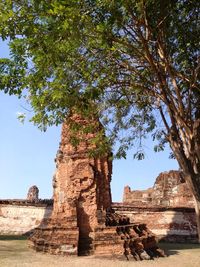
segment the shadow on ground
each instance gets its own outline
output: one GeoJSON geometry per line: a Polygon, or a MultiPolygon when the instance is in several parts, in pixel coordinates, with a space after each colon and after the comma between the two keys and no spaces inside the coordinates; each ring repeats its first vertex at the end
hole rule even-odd
{"type": "Polygon", "coordinates": [[[189,250],[200,249],[200,244],[183,243],[165,243],[160,242],[159,245],[159,247],[163,249],[165,252],[167,256],[174,255],[178,255],[180,250],[189,250]]]}
{"type": "Polygon", "coordinates": [[[0,241],[9,241],[22,240],[26,240],[27,238],[27,236],[23,235],[17,236],[19,235],[0,235],[0,241]]]}
{"type": "MultiPolygon", "coordinates": [[[[7,251],[8,253],[13,251],[17,252],[17,248],[22,252],[27,252],[29,251],[30,253],[33,251],[28,249],[27,245],[25,240],[27,240],[27,236],[16,236],[0,235],[0,241],[14,241],[12,242],[8,242],[12,244],[4,243],[4,242],[0,244],[0,250],[1,252],[5,252],[7,251]],[[14,243],[21,240],[24,240],[24,242],[16,243],[14,243]],[[15,246],[17,243],[17,247],[15,246]]],[[[159,242],[159,247],[164,250],[167,256],[177,255],[181,254],[181,251],[188,250],[200,250],[200,244],[175,243],[171,243],[159,242]]],[[[104,254],[103,258],[107,260],[112,260],[116,259],[120,261],[124,261],[124,256],[112,257],[106,257],[104,254]]],[[[96,258],[102,259],[101,255],[100,257],[98,257],[96,258]]]]}

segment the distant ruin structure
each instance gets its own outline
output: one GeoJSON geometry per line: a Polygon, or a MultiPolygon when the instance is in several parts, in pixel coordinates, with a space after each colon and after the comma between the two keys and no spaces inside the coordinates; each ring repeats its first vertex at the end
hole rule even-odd
{"type": "Polygon", "coordinates": [[[148,219],[148,227],[162,240],[169,242],[187,242],[194,243],[198,240],[197,232],[196,217],[194,209],[194,202],[193,197],[185,181],[184,181],[182,172],[171,170],[172,171],[160,173],[155,182],[153,187],[146,190],[133,190],[128,186],[124,187],[123,203],[113,204],[113,208],[119,213],[130,217],[131,221],[137,220],[145,223],[148,219]]]}
{"type": "Polygon", "coordinates": [[[34,185],[30,187],[28,191],[27,198],[27,200],[31,202],[35,202],[39,200],[39,190],[37,186],[35,185],[34,185]]]}
{"type": "Polygon", "coordinates": [[[124,187],[123,203],[125,203],[137,206],[148,206],[152,207],[161,206],[168,208],[182,207],[187,208],[194,208],[194,202],[193,197],[186,183],[183,178],[183,175],[181,171],[176,171],[172,170],[168,172],[164,172],[160,173],[155,182],[153,187],[146,190],[133,190],[128,186],[124,187]]]}

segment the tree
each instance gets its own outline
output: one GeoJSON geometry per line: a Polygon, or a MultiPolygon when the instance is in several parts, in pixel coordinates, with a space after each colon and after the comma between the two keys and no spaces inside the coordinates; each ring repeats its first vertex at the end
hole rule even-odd
{"type": "Polygon", "coordinates": [[[118,139],[121,144],[117,153],[118,157],[126,155],[126,149],[133,145],[136,139],[140,141],[135,157],[143,159],[142,141],[148,134],[152,134],[153,139],[159,141],[154,150],[159,151],[164,149],[164,145],[168,142],[173,152],[171,156],[176,158],[185,175],[186,180],[195,198],[199,238],[200,238],[200,99],[199,76],[200,63],[199,42],[199,29],[200,3],[196,0],[111,0],[28,1],[22,0],[15,1],[4,0],[0,5],[0,31],[2,39],[10,39],[11,59],[1,59],[0,64],[1,75],[0,88],[11,94],[26,95],[35,112],[32,121],[42,127],[53,124],[61,123],[68,112],[75,107],[78,111],[86,115],[93,112],[98,114],[107,129],[111,142],[118,139]],[[121,131],[126,131],[126,135],[121,135],[121,131]]]}

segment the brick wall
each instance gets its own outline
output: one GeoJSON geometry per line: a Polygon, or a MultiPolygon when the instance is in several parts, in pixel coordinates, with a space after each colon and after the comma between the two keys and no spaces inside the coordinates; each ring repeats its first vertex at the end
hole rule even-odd
{"type": "MultiPolygon", "coordinates": [[[[161,239],[172,242],[197,242],[196,222],[194,208],[167,208],[163,207],[157,208],[153,208],[137,207],[120,203],[113,203],[112,206],[117,213],[129,216],[132,222],[136,222],[147,223],[148,227],[161,239]]],[[[32,230],[39,225],[44,218],[49,218],[52,211],[52,203],[46,204],[42,203],[32,204],[25,201],[0,201],[0,235],[6,234],[7,235],[13,235],[24,234],[32,230]]]]}
{"type": "Polygon", "coordinates": [[[116,212],[127,216],[130,218],[131,222],[135,222],[146,223],[149,229],[153,231],[158,237],[161,240],[172,242],[184,242],[197,243],[197,234],[196,219],[195,212],[193,208],[171,208],[161,207],[157,208],[153,207],[152,208],[148,207],[137,207],[120,203],[113,203],[113,207],[116,212]]]}
{"type": "Polygon", "coordinates": [[[40,225],[41,221],[50,217],[52,210],[52,206],[47,205],[42,203],[38,204],[30,203],[26,203],[26,201],[0,201],[0,235],[19,235],[28,233],[36,227],[40,225]]]}

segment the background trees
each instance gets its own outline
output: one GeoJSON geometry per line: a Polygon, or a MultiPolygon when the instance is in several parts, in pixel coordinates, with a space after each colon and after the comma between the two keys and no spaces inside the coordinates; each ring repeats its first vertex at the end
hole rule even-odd
{"type": "Polygon", "coordinates": [[[48,125],[61,123],[68,112],[73,108],[86,115],[93,113],[98,115],[107,129],[110,142],[120,141],[120,146],[116,156],[121,156],[125,157],[126,151],[137,139],[138,147],[135,157],[139,159],[143,158],[142,140],[151,132],[153,139],[158,141],[155,147],[156,151],[162,150],[168,141],[174,154],[170,155],[176,158],[195,197],[199,228],[200,229],[200,102],[199,75],[200,64],[199,45],[199,1],[181,0],[172,1],[168,0],[156,1],[152,0],[130,1],[132,0],[95,1],[85,0],[75,1],[2,1],[1,5],[0,30],[2,39],[10,39],[11,59],[1,59],[0,64],[1,75],[0,88],[11,94],[25,95],[35,111],[32,121],[44,129],[48,125]],[[126,131],[126,135],[121,135],[122,131],[126,131]]]}

